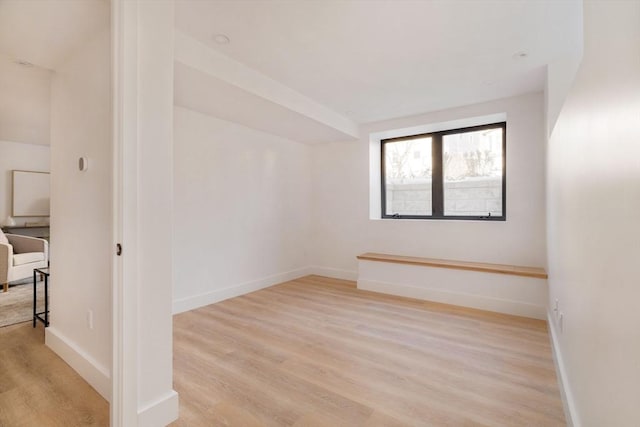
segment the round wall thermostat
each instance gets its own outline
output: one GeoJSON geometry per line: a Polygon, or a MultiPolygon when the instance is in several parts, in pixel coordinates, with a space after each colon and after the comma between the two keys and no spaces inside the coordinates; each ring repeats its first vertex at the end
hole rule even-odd
{"type": "Polygon", "coordinates": [[[78,160],[78,169],[81,171],[85,171],[88,169],[89,163],[88,158],[86,157],[80,157],[78,160]]]}

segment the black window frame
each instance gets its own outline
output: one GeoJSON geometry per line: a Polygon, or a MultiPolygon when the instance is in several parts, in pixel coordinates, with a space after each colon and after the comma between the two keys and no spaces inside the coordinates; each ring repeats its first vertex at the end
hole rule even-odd
{"type": "Polygon", "coordinates": [[[506,146],[506,121],[481,125],[399,137],[380,140],[381,191],[381,218],[386,219],[412,219],[435,220],[471,220],[494,221],[506,221],[507,206],[506,201],[506,161],[507,157],[506,146]],[[444,215],[443,139],[444,135],[464,133],[497,128],[502,128],[502,215],[498,216],[488,215],[484,216],[444,215]],[[385,145],[388,143],[414,139],[428,138],[432,138],[432,215],[410,215],[390,214],[386,212],[385,151],[385,145]]]}

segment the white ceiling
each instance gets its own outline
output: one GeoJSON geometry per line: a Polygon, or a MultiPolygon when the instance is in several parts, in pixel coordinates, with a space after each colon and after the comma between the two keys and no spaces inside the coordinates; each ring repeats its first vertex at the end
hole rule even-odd
{"type": "Polygon", "coordinates": [[[93,34],[97,32],[106,21],[104,16],[110,13],[109,0],[0,0],[0,53],[17,60],[23,60],[47,69],[54,69],[80,44],[93,34]]]}
{"type": "Polygon", "coordinates": [[[453,0],[439,1],[271,1],[257,0],[233,1],[177,0],[176,5],[176,24],[178,29],[218,51],[360,123],[414,114],[542,90],[545,82],[545,65],[569,51],[573,35],[581,26],[581,1],[498,0],[460,1],[453,0]],[[211,37],[219,32],[231,38],[231,44],[219,45],[211,37]],[[514,59],[517,52],[527,52],[527,58],[514,59]]]}

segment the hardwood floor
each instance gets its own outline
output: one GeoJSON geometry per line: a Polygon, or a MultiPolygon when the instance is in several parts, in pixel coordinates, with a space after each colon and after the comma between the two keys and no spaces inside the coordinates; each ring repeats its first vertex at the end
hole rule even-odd
{"type": "Polygon", "coordinates": [[[390,296],[357,290],[354,282],[310,276],[175,316],[174,321],[174,385],[180,396],[180,418],[174,426],[472,426],[560,426],[565,424],[546,325],[540,321],[390,296]]]}
{"type": "Polygon", "coordinates": [[[103,427],[109,425],[109,410],[108,403],[59,357],[44,345],[44,330],[40,322],[35,329],[29,322],[0,328],[0,427],[62,426],[98,426],[103,427]]]}

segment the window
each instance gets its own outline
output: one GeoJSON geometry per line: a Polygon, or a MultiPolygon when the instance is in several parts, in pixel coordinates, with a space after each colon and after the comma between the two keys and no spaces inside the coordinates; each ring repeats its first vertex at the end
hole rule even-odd
{"type": "Polygon", "coordinates": [[[506,220],[506,122],[487,125],[381,140],[382,218],[430,219],[506,220]]]}

